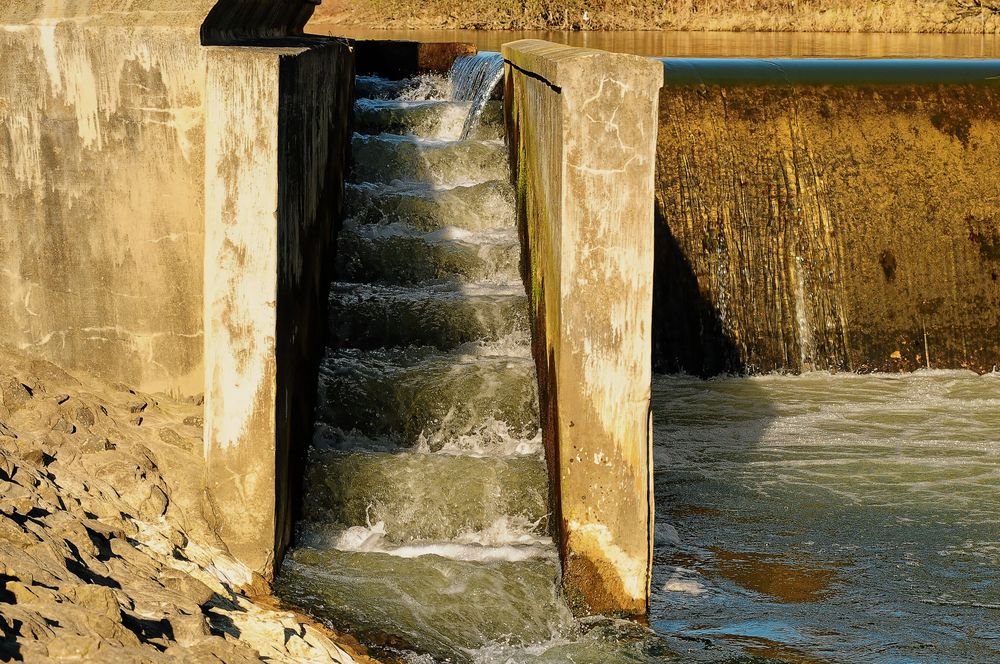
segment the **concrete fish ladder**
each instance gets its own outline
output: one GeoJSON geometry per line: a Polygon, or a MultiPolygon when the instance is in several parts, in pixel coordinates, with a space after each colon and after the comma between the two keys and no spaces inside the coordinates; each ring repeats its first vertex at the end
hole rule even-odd
{"type": "Polygon", "coordinates": [[[658,94],[662,81],[662,66],[647,59],[527,40],[505,45],[508,130],[518,197],[519,218],[527,259],[523,275],[532,300],[533,348],[538,369],[545,443],[563,566],[563,581],[568,599],[577,614],[599,613],[638,616],[647,612],[651,565],[651,537],[653,521],[651,439],[649,420],[653,262],[653,186],[658,94]]]}

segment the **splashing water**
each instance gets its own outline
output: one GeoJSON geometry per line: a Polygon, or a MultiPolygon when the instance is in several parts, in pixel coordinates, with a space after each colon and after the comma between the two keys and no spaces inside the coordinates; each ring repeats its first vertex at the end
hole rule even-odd
{"type": "Polygon", "coordinates": [[[487,104],[504,78],[504,61],[500,53],[488,52],[481,52],[475,55],[459,57],[455,62],[450,73],[452,84],[452,96],[454,100],[468,101],[472,104],[461,134],[463,139],[469,138],[479,126],[480,119],[487,104]]]}

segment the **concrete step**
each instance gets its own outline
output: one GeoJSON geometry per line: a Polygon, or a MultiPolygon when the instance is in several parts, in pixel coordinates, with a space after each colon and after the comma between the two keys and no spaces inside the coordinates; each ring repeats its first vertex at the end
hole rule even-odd
{"type": "MultiPolygon", "coordinates": [[[[297,548],[287,559],[275,591],[286,600],[309,607],[318,617],[352,633],[392,635],[393,642],[406,649],[435,652],[437,660],[456,663],[487,662],[521,662],[527,659],[508,657],[507,652],[535,652],[538,648],[526,644],[550,643],[554,635],[576,629],[569,611],[559,597],[558,561],[550,557],[480,562],[441,556],[442,547],[426,546],[428,555],[411,558],[381,551],[353,552],[322,546],[297,548]],[[492,650],[476,658],[484,646],[492,650]]],[[[545,658],[545,662],[616,662],[613,653],[597,658],[571,652],[545,658]]]]}
{"type": "MultiPolygon", "coordinates": [[[[354,128],[359,134],[372,135],[385,134],[410,135],[449,140],[459,139],[471,110],[471,102],[459,102],[443,100],[389,100],[364,98],[354,101],[354,128]]],[[[500,102],[490,102],[484,109],[479,126],[472,138],[480,140],[498,140],[503,138],[502,106],[500,102]]]]}
{"type": "Polygon", "coordinates": [[[520,282],[474,284],[449,282],[411,287],[337,282],[332,288],[330,322],[332,339],[337,347],[369,349],[398,346],[431,346],[446,351],[471,342],[495,342],[514,335],[528,335],[529,329],[528,302],[520,282]]]}
{"type": "Polygon", "coordinates": [[[435,187],[427,183],[367,184],[347,184],[346,189],[346,205],[349,219],[356,225],[402,223],[419,230],[427,232],[447,227],[457,227],[471,230],[516,227],[515,200],[513,188],[506,178],[447,188],[435,187]]]}
{"type": "Polygon", "coordinates": [[[502,141],[444,140],[386,134],[371,135],[355,134],[352,141],[353,161],[350,181],[388,183],[396,181],[429,183],[439,186],[469,185],[488,180],[502,180],[508,177],[507,152],[502,141]]]}
{"type": "Polygon", "coordinates": [[[314,450],[307,473],[303,519],[332,535],[351,527],[370,527],[382,522],[387,541],[396,544],[417,541],[457,541],[465,534],[484,533],[500,523],[527,533],[542,535],[546,532],[545,518],[548,512],[546,471],[543,459],[539,455],[498,458],[416,453],[343,452],[314,450]]]}
{"type": "Polygon", "coordinates": [[[379,225],[370,224],[360,226],[348,225],[339,234],[337,256],[337,274],[340,281],[410,284],[442,279],[467,282],[486,281],[517,281],[519,274],[520,246],[517,234],[512,228],[473,232],[457,228],[447,228],[425,233],[404,224],[379,225]]]}
{"type": "Polygon", "coordinates": [[[540,452],[538,402],[534,363],[528,354],[527,339],[519,339],[514,343],[488,345],[468,344],[446,354],[430,348],[403,348],[366,351],[355,349],[331,351],[321,364],[317,417],[326,427],[320,434],[322,444],[342,449],[391,450],[417,448],[427,451],[477,455],[506,455],[540,452]]]}

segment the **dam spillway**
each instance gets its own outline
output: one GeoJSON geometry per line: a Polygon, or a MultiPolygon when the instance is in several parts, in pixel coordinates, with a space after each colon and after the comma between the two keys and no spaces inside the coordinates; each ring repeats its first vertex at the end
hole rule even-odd
{"type": "Polygon", "coordinates": [[[1000,65],[996,60],[667,59],[661,100],[657,160],[657,283],[654,355],[658,371],[682,371],[705,376],[728,372],[887,371],[966,368],[982,373],[994,370],[1000,351],[998,256],[995,248],[1000,232],[995,181],[999,171],[1000,65]]]}

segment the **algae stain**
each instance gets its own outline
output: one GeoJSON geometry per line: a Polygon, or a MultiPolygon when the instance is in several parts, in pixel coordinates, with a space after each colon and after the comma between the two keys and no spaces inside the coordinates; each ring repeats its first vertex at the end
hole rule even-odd
{"type": "Polygon", "coordinates": [[[772,597],[784,603],[795,603],[814,602],[822,599],[837,575],[834,570],[785,560],[778,556],[747,552],[737,553],[712,547],[718,574],[723,577],[743,587],[772,597]]]}

